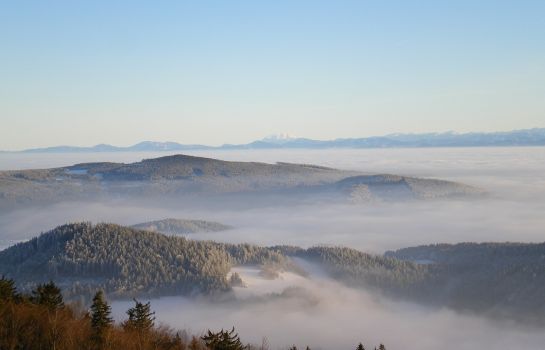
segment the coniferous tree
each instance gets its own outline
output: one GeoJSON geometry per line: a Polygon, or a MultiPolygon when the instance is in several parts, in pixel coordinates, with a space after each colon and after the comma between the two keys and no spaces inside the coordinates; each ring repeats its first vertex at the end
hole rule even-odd
{"type": "Polygon", "coordinates": [[[45,306],[52,310],[57,309],[64,307],[63,299],[60,288],[57,287],[54,282],[50,281],[49,283],[43,284],[39,284],[36,289],[32,291],[32,295],[31,299],[34,303],[45,306]]]}
{"type": "Polygon", "coordinates": [[[361,342],[360,342],[357,347],[356,350],[365,350],[365,348],[361,342]]]}
{"type": "Polygon", "coordinates": [[[11,279],[5,278],[5,276],[0,277],[0,303],[5,302],[13,301],[17,299],[18,298],[18,294],[15,286],[15,282],[11,279]]]}
{"type": "Polygon", "coordinates": [[[135,307],[131,308],[127,311],[128,319],[124,324],[125,328],[142,332],[146,332],[153,328],[155,319],[154,314],[156,313],[151,311],[150,302],[142,303],[135,299],[133,299],[135,303],[135,307]]]}
{"type": "Polygon", "coordinates": [[[231,331],[223,330],[217,333],[213,333],[209,329],[207,334],[202,337],[207,347],[212,350],[244,350],[245,348],[242,344],[238,335],[233,327],[231,331]]]}
{"type": "Polygon", "coordinates": [[[110,327],[113,323],[113,319],[111,317],[111,308],[106,301],[104,295],[103,291],[98,291],[93,298],[93,302],[91,306],[91,326],[93,330],[94,334],[95,341],[100,345],[103,343],[105,334],[110,327]]]}
{"type": "Polygon", "coordinates": [[[385,346],[382,344],[380,344],[378,350],[386,350],[385,346]]]}

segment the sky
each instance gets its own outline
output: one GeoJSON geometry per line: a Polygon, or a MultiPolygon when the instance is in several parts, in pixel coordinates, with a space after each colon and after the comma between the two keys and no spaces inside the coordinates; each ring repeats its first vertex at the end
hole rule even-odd
{"type": "Polygon", "coordinates": [[[284,1],[31,1],[0,1],[0,150],[11,150],[67,144],[85,146],[101,143],[128,145],[146,140],[209,144],[244,143],[272,134],[283,133],[317,139],[372,136],[393,133],[456,131],[498,131],[545,126],[545,2],[524,0],[347,1],[294,0],[284,1]]]}

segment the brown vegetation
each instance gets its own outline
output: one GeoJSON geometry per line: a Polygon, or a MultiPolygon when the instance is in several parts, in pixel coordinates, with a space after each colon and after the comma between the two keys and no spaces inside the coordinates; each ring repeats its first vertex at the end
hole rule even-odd
{"type": "MultiPolygon", "coordinates": [[[[44,349],[63,350],[131,349],[144,350],[148,349],[161,350],[203,350],[207,348],[202,340],[197,337],[190,337],[184,332],[176,332],[164,326],[154,327],[152,318],[150,327],[129,327],[109,322],[101,325],[99,336],[97,335],[95,310],[87,311],[75,304],[65,305],[62,301],[60,290],[51,283],[38,286],[32,296],[18,294],[12,280],[1,278],[0,283],[0,349],[5,350],[23,349],[28,350],[40,350],[44,349]],[[54,304],[51,300],[61,301],[54,304]]],[[[109,306],[104,317],[109,321],[109,306]]],[[[137,303],[133,311],[140,306],[150,305],[137,303]]]]}
{"type": "MultiPolygon", "coordinates": [[[[156,326],[154,322],[155,318],[149,303],[141,303],[135,299],[135,306],[127,311],[128,319],[120,324],[116,324],[111,317],[111,309],[106,300],[102,291],[96,293],[90,308],[86,310],[77,304],[65,304],[60,289],[52,282],[39,285],[28,295],[18,293],[13,280],[1,276],[0,281],[0,350],[114,350],[119,349],[134,350],[270,350],[269,345],[265,337],[261,345],[243,345],[234,327],[230,330],[222,330],[216,333],[209,330],[203,337],[190,336],[184,331],[175,331],[165,326],[156,326]]],[[[383,345],[378,349],[385,349],[383,345]]],[[[294,345],[291,349],[297,349],[294,345]]]]}

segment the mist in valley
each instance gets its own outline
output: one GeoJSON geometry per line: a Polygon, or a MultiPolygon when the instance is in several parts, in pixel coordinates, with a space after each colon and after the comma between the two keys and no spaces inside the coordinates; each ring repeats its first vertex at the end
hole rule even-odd
{"type": "MultiPolygon", "coordinates": [[[[389,173],[457,181],[484,189],[489,194],[483,199],[379,202],[364,204],[316,202],[284,203],[280,200],[267,203],[248,195],[238,203],[218,197],[209,203],[190,200],[168,201],[130,201],[122,198],[100,202],[72,202],[0,213],[0,248],[31,237],[61,224],[77,221],[110,222],[127,225],[166,218],[202,219],[216,221],[234,227],[227,231],[189,234],[191,239],[263,245],[294,245],[304,247],[319,245],[345,246],[380,255],[389,250],[422,244],[495,241],[540,242],[545,241],[545,148],[522,148],[322,150],[220,151],[195,151],[190,154],[226,160],[305,163],[372,173],[389,173]]],[[[333,280],[311,265],[303,263],[310,274],[306,277],[285,273],[278,280],[264,281],[247,269],[239,272],[248,284],[248,288],[236,288],[232,299],[221,301],[176,297],[165,297],[151,301],[158,320],[173,327],[202,332],[209,328],[228,328],[235,326],[245,342],[261,343],[261,337],[267,337],[274,350],[296,343],[299,348],[309,345],[313,349],[353,348],[361,340],[369,349],[383,341],[389,349],[439,349],[513,348],[540,349],[545,342],[544,330],[503,321],[497,322],[478,316],[386,299],[367,290],[350,288],[333,280]]],[[[112,161],[127,162],[154,157],[158,154],[121,153],[54,155],[29,154],[19,155],[0,154],[2,168],[18,169],[61,166],[90,161],[112,161]]],[[[115,317],[121,320],[131,301],[114,301],[115,317]]]]}
{"type": "MultiPolygon", "coordinates": [[[[507,321],[497,322],[469,314],[462,314],[446,309],[434,309],[412,303],[393,301],[364,290],[350,288],[327,277],[322,271],[308,263],[297,261],[304,266],[309,275],[304,277],[287,272],[280,274],[278,279],[268,280],[259,276],[253,268],[235,268],[247,286],[234,289],[234,300],[212,301],[205,299],[198,300],[181,297],[167,297],[151,300],[152,307],[156,312],[157,322],[173,327],[189,330],[193,333],[202,334],[211,328],[215,330],[235,327],[245,342],[261,345],[264,337],[272,349],[285,349],[294,344],[303,349],[308,346],[312,349],[353,349],[360,341],[369,349],[383,342],[388,349],[425,350],[435,350],[512,348],[541,349],[545,341],[545,336],[541,329],[525,327],[507,321]]],[[[134,304],[129,301],[115,301],[113,305],[114,317],[120,321],[126,319],[125,311],[134,304]]]]}

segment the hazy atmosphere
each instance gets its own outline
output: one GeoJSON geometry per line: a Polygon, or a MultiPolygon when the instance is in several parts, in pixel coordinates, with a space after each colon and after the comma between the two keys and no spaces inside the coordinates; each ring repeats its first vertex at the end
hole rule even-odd
{"type": "Polygon", "coordinates": [[[0,350],[418,350],[545,349],[545,1],[526,0],[450,0],[152,1],[30,1],[0,2],[0,350]]]}
{"type": "MultiPolygon", "coordinates": [[[[390,173],[458,181],[483,188],[490,194],[485,198],[470,200],[440,200],[436,201],[362,204],[338,204],[325,202],[289,204],[280,202],[253,207],[225,205],[220,202],[196,205],[183,199],[163,203],[120,200],[101,202],[62,203],[45,207],[16,210],[0,215],[1,240],[4,246],[64,223],[77,221],[110,222],[126,225],[169,217],[214,220],[234,227],[226,231],[186,235],[192,239],[239,243],[245,242],[267,246],[285,244],[307,247],[316,245],[347,246],[369,253],[381,254],[388,250],[430,243],[487,242],[542,242],[543,237],[545,202],[545,151],[542,147],[525,148],[438,149],[302,150],[194,152],[195,155],[231,160],[306,163],[367,172],[390,173]]],[[[210,302],[200,298],[167,297],[151,300],[159,321],[200,334],[210,327],[225,328],[235,325],[244,339],[260,344],[264,336],[274,348],[293,343],[326,349],[350,346],[361,339],[375,344],[386,338],[393,349],[471,349],[500,346],[538,349],[545,339],[539,328],[514,324],[509,321],[494,321],[474,314],[392,300],[361,289],[354,289],[332,280],[317,268],[307,264],[310,276],[302,277],[286,272],[278,279],[269,281],[244,268],[239,271],[248,288],[234,288],[238,300],[210,302]]],[[[75,162],[105,161],[129,162],[153,157],[159,154],[121,153],[123,154],[33,155],[13,156],[9,154],[1,155],[2,164],[10,169],[39,168],[68,165],[75,162]]],[[[130,301],[113,302],[114,315],[121,321],[130,301]]]]}
{"type": "MultiPolygon", "coordinates": [[[[545,198],[545,149],[541,147],[519,148],[494,148],[331,150],[225,151],[191,153],[197,155],[227,160],[305,163],[375,173],[393,173],[413,176],[445,179],[462,182],[482,188],[489,192],[489,197],[484,200],[394,203],[355,206],[351,204],[305,203],[287,207],[283,203],[242,210],[226,207],[220,203],[206,203],[214,206],[212,210],[181,200],[173,203],[147,205],[140,201],[67,204],[62,204],[7,213],[0,216],[0,232],[4,232],[2,239],[30,238],[37,233],[71,221],[103,221],[130,224],[168,217],[201,218],[223,222],[236,228],[225,232],[205,233],[193,238],[272,245],[289,244],[306,246],[318,244],[339,244],[352,246],[358,249],[380,253],[386,250],[433,242],[504,241],[538,242],[543,240],[545,198]],[[30,215],[33,220],[20,220],[30,215]]],[[[117,154],[102,153],[98,154],[50,154],[37,156],[33,154],[1,154],[2,164],[7,169],[45,168],[70,165],[79,162],[109,161],[128,162],[165,155],[160,153],[131,153],[117,154]]]]}
{"type": "Polygon", "coordinates": [[[543,126],[545,65],[544,24],[542,17],[545,7],[543,1],[430,1],[290,1],[256,2],[251,1],[157,2],[58,1],[51,3],[35,1],[3,2],[0,6],[0,36],[4,53],[1,58],[0,116],[2,123],[0,151],[68,144],[86,146],[103,143],[126,145],[145,140],[211,144],[242,143],[280,132],[317,139],[375,136],[398,132],[483,131],[502,131],[543,126]]]}

